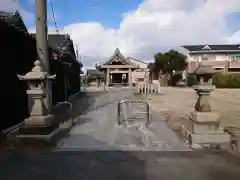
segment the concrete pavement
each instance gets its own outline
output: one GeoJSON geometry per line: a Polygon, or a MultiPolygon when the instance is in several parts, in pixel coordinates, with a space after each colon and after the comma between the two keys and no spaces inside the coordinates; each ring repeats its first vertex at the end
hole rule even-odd
{"type": "MultiPolygon", "coordinates": [[[[177,134],[170,129],[154,112],[150,112],[151,123],[149,127],[145,127],[138,123],[132,124],[127,127],[117,125],[117,103],[122,100],[131,100],[135,99],[134,95],[129,89],[123,88],[110,88],[108,93],[103,93],[93,98],[94,102],[88,108],[85,113],[78,117],[80,125],[79,123],[73,128],[68,137],[61,142],[57,150],[121,150],[134,151],[132,150],[141,151],[191,151],[186,143],[185,145],[182,140],[178,138],[177,134]],[[81,123],[82,120],[86,123],[81,123]]],[[[135,104],[133,104],[131,110],[127,105],[125,111],[137,111],[141,108],[135,104]]],[[[89,90],[96,93],[96,89],[94,88],[89,90]]]]}

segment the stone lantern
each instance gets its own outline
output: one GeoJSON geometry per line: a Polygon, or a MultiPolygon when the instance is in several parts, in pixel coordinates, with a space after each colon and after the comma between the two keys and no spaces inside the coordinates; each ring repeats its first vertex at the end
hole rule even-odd
{"type": "Polygon", "coordinates": [[[40,134],[44,133],[45,134],[52,131],[53,114],[49,114],[47,107],[46,109],[46,102],[44,102],[44,98],[46,97],[47,91],[46,84],[50,80],[55,79],[56,75],[49,76],[47,72],[44,72],[42,68],[41,64],[42,63],[38,60],[34,62],[34,66],[32,70],[25,75],[24,76],[20,75],[18,75],[18,79],[28,81],[29,87],[27,91],[28,96],[30,97],[32,101],[29,105],[29,111],[30,117],[26,118],[24,122],[24,125],[19,129],[20,133],[27,134],[40,134]]]}
{"type": "Polygon", "coordinates": [[[230,141],[230,136],[224,132],[219,120],[219,116],[216,112],[212,112],[211,106],[209,100],[210,95],[212,91],[213,91],[215,87],[212,83],[212,77],[215,72],[211,66],[206,66],[200,65],[195,72],[198,81],[197,85],[193,86],[193,88],[196,92],[198,96],[197,101],[195,105],[195,111],[191,112],[189,118],[182,127],[182,131],[188,142],[192,148],[197,148],[202,147],[199,145],[211,145],[209,146],[216,145],[219,147],[223,144],[228,144],[230,141]]]}
{"type": "Polygon", "coordinates": [[[211,93],[215,88],[216,87],[212,85],[212,77],[215,72],[214,71],[212,67],[213,66],[201,66],[203,65],[199,66],[195,72],[195,73],[198,83],[197,85],[193,86],[193,88],[196,92],[198,96],[198,99],[195,105],[195,110],[201,112],[211,112],[211,107],[209,101],[209,97],[211,93]]]}

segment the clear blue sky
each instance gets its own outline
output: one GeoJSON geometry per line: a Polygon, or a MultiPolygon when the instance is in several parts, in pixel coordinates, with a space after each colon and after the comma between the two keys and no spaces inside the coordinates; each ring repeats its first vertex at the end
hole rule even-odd
{"type": "MultiPolygon", "coordinates": [[[[83,22],[96,21],[102,23],[105,27],[110,28],[115,28],[119,27],[120,22],[122,18],[122,13],[132,10],[136,9],[138,5],[143,1],[141,0],[52,0],[54,9],[56,16],[57,22],[59,26],[62,26],[78,22],[83,22]]],[[[35,0],[20,0],[20,4],[28,11],[34,13],[35,8],[32,2],[35,0]]],[[[49,0],[48,1],[48,14],[51,20],[52,12],[51,14],[50,4],[49,0]]],[[[28,26],[34,25],[34,22],[28,22],[28,26]]]]}
{"type": "Polygon", "coordinates": [[[234,13],[233,13],[227,17],[227,26],[229,27],[228,30],[230,34],[240,29],[240,13],[238,12],[234,13]]]}

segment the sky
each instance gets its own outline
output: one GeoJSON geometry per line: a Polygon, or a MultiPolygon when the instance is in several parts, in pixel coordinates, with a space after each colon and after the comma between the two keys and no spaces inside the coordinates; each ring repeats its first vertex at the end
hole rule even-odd
{"type": "MultiPolygon", "coordinates": [[[[122,53],[126,56],[132,56],[141,60],[152,61],[155,53],[168,50],[172,48],[179,49],[182,45],[199,44],[217,44],[240,43],[240,0],[67,0],[52,0],[56,21],[61,33],[68,33],[71,37],[78,48],[81,56],[81,60],[86,68],[93,67],[95,63],[103,61],[113,54],[114,49],[119,48],[122,53]]],[[[18,10],[22,16],[27,27],[30,32],[35,32],[35,9],[34,0],[0,0],[0,10],[9,11],[13,11],[18,10]]],[[[48,10],[48,18],[49,32],[54,33],[56,29],[54,28],[53,14],[50,7],[50,1],[47,0],[48,10]]]]}

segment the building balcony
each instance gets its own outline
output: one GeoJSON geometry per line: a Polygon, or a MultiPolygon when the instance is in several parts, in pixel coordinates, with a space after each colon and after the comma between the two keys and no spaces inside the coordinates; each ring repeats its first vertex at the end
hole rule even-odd
{"type": "Polygon", "coordinates": [[[211,61],[207,60],[209,61],[203,61],[199,62],[193,61],[195,62],[189,62],[188,66],[187,67],[188,72],[190,73],[194,72],[201,62],[202,65],[209,65],[213,66],[213,68],[217,70],[224,69],[226,66],[231,72],[231,69],[240,69],[240,61],[211,61]]]}

